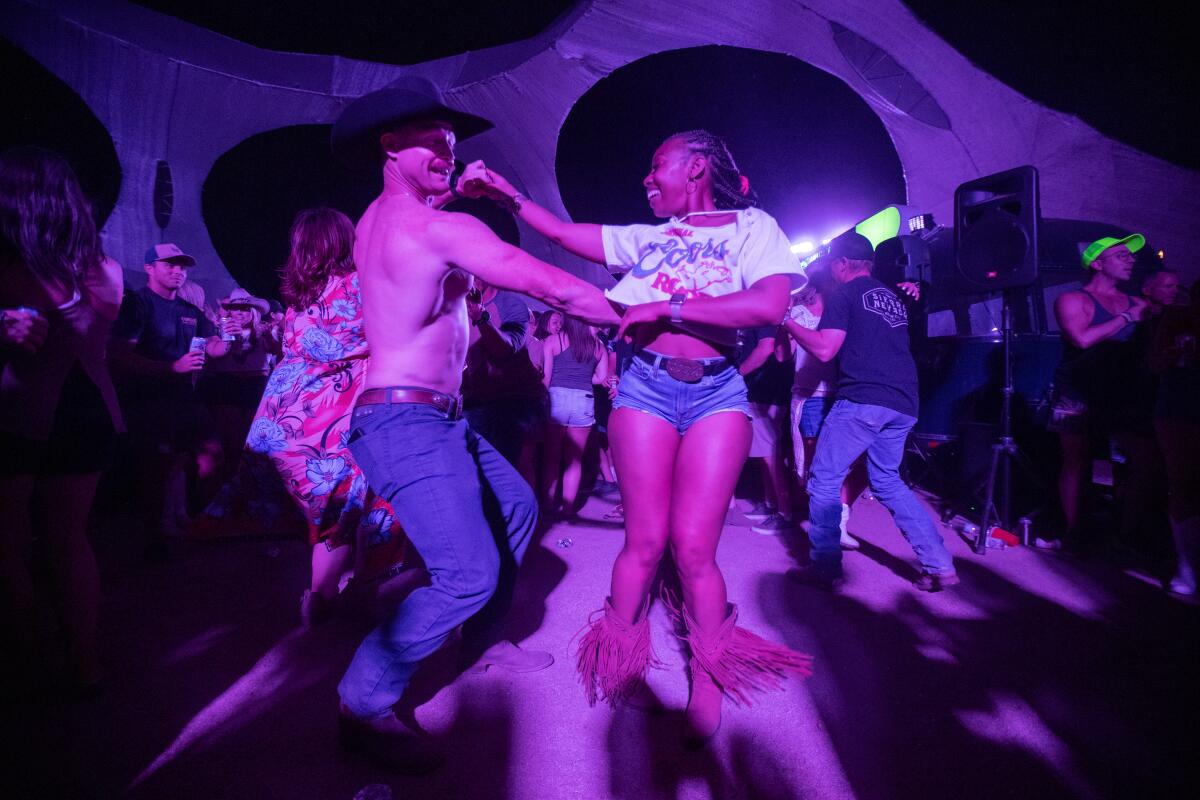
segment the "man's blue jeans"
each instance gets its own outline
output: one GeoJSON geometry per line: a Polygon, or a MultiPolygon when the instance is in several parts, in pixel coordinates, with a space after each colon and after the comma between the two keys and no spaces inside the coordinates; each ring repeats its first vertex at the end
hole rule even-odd
{"type": "Polygon", "coordinates": [[[840,489],[854,463],[865,451],[871,489],[877,499],[890,511],[897,526],[913,548],[924,571],[930,574],[949,574],[954,572],[952,559],[932,519],[898,474],[908,433],[915,423],[915,418],[885,407],[837,399],[821,428],[807,488],[810,498],[810,536],[812,561],[819,573],[836,578],[842,573],[839,525],[841,510],[840,489]]]}
{"type": "Polygon", "coordinates": [[[400,698],[419,662],[437,650],[456,627],[464,622],[464,645],[471,643],[481,651],[510,602],[516,571],[538,522],[535,495],[511,464],[462,420],[451,420],[432,406],[412,403],[367,405],[354,409],[348,446],[373,490],[389,501],[408,538],[425,563],[431,583],[411,593],[361,644],[338,688],[343,702],[353,714],[366,718],[384,713],[400,698]]]}

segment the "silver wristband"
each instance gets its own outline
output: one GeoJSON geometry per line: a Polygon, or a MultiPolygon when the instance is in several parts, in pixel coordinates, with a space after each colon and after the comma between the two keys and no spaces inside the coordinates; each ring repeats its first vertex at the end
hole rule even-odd
{"type": "Polygon", "coordinates": [[[669,300],[670,317],[671,323],[679,324],[683,322],[682,315],[682,308],[687,298],[686,294],[680,292],[672,295],[669,300]]]}

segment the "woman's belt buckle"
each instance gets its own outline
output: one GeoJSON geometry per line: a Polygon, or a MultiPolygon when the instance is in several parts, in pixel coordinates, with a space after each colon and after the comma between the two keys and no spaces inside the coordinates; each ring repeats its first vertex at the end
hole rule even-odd
{"type": "Polygon", "coordinates": [[[704,365],[698,361],[684,358],[670,358],[665,361],[665,367],[668,375],[681,382],[688,383],[698,382],[704,376],[704,365]]]}

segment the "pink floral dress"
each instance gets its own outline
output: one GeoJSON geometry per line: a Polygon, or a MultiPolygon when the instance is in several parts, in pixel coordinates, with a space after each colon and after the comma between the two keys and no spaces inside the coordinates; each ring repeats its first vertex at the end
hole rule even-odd
{"type": "MultiPolygon", "coordinates": [[[[288,308],[284,321],[283,356],[269,378],[247,438],[243,463],[258,491],[249,502],[255,515],[269,518],[284,509],[272,508],[269,481],[282,479],[283,488],[299,504],[307,522],[310,542],[353,543],[361,527],[363,536],[360,540],[371,550],[387,544],[394,554],[402,545],[403,536],[388,503],[371,493],[346,444],[353,405],[362,389],[368,357],[357,273],[344,276],[332,278],[316,302],[303,311],[288,308]]],[[[376,563],[381,552],[368,559],[376,563]]]]}

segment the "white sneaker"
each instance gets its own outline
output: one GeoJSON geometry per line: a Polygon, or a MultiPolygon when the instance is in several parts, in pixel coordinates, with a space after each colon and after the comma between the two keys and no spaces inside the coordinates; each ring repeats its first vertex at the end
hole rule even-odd
{"type": "Polygon", "coordinates": [[[848,534],[847,527],[850,516],[850,506],[843,503],[841,507],[841,515],[839,523],[840,538],[839,543],[842,550],[858,550],[860,546],[859,542],[848,534]]]}
{"type": "Polygon", "coordinates": [[[1167,588],[1170,593],[1183,596],[1194,596],[1197,592],[1197,582],[1195,573],[1189,564],[1181,559],[1175,573],[1168,583],[1167,588]]]}
{"type": "Polygon", "coordinates": [[[1170,593],[1182,596],[1194,596],[1197,592],[1197,586],[1194,580],[1190,582],[1181,576],[1177,575],[1169,581],[1167,588],[1170,593]]]}
{"type": "Polygon", "coordinates": [[[784,517],[782,514],[776,513],[769,516],[761,522],[756,525],[752,526],[751,530],[762,535],[776,535],[784,531],[792,530],[796,527],[793,521],[784,517]]]}
{"type": "Polygon", "coordinates": [[[747,519],[753,522],[760,522],[765,520],[775,514],[775,509],[766,503],[761,501],[756,503],[748,510],[743,512],[743,516],[747,519]]]}

